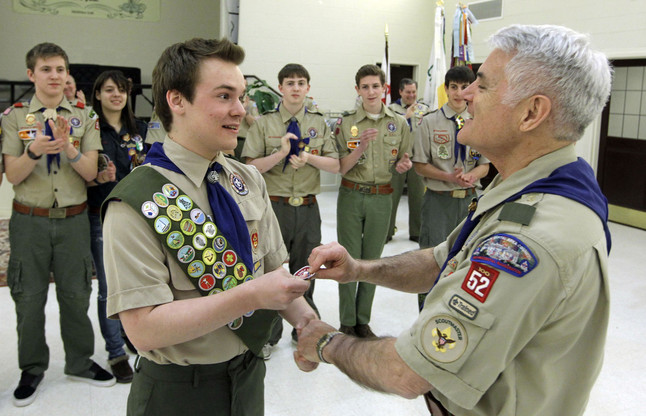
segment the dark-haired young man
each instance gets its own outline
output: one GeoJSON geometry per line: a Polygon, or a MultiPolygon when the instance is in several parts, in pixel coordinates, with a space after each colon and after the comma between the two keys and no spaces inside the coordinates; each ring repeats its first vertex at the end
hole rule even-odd
{"type": "Polygon", "coordinates": [[[276,318],[276,310],[298,329],[317,316],[301,295],[310,287],[308,282],[291,276],[282,266],[287,255],[262,177],[256,169],[224,157],[223,152],[235,148],[240,124],[245,112],[242,102],[245,94],[244,79],[238,66],[244,58],[244,49],[227,40],[196,39],[170,46],[162,54],[153,72],[153,88],[156,112],[168,133],[163,143],[155,143],[147,154],[145,164],[135,169],[119,183],[105,204],[104,239],[105,265],[108,283],[108,315],[119,318],[141,357],[136,367],[128,403],[128,415],[211,415],[263,415],[265,363],[259,356],[276,318]]]}
{"type": "MultiPolygon", "coordinates": [[[[257,167],[264,177],[272,206],[278,220],[285,245],[289,253],[289,270],[294,273],[307,264],[307,259],[312,249],[321,243],[321,220],[316,195],[320,193],[320,169],[336,174],[339,170],[338,151],[330,136],[330,130],[322,114],[315,109],[306,107],[305,103],[310,87],[310,76],[306,68],[299,64],[290,63],[284,66],[278,73],[279,89],[283,96],[282,101],[276,109],[260,117],[249,129],[242,154],[248,163],[257,167]]],[[[269,358],[271,347],[279,341],[283,327],[279,320],[265,350],[265,358],[269,358]]],[[[305,299],[316,310],[313,298],[314,280],[305,294],[305,299]]],[[[292,332],[292,340],[297,341],[297,334],[295,328],[292,332]]]]}

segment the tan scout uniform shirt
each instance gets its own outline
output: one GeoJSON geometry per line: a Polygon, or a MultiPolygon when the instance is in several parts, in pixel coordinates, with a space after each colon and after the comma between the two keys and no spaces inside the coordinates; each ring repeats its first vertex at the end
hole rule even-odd
{"type": "MultiPolygon", "coordinates": [[[[34,207],[51,208],[56,202],[58,207],[66,207],[80,204],[87,200],[86,184],[84,179],[77,173],[69,162],[65,154],[60,153],[60,169],[54,159],[51,165],[51,173],[48,174],[46,153],[39,159],[31,174],[19,184],[14,186],[15,200],[23,204],[34,207]]],[[[22,103],[22,107],[13,106],[12,111],[2,117],[3,143],[3,153],[19,158],[25,151],[26,145],[34,140],[37,122],[44,126],[43,114],[40,110],[45,107],[34,94],[29,103],[22,103]]],[[[102,149],[98,124],[98,120],[90,117],[87,109],[73,106],[64,98],[58,106],[57,114],[66,118],[72,130],[70,139],[75,147],[83,153],[90,151],[102,149]]]]}
{"type": "MultiPolygon", "coordinates": [[[[289,162],[283,172],[284,159],[263,174],[270,196],[295,197],[320,193],[320,169],[308,164],[295,171],[289,162]]],[[[279,151],[281,147],[281,138],[286,134],[286,130],[292,115],[280,105],[279,110],[268,113],[259,118],[249,129],[242,154],[242,157],[256,158],[265,157],[279,151]]],[[[330,130],[323,117],[320,113],[302,109],[294,116],[298,121],[302,138],[310,137],[309,152],[314,155],[338,158],[335,144],[330,137],[330,130]]]]}
{"type": "MultiPolygon", "coordinates": [[[[411,117],[409,125],[412,129],[413,134],[417,130],[422,121],[423,115],[429,112],[430,108],[429,106],[421,102],[417,102],[413,104],[416,108],[412,116],[411,117]]],[[[405,118],[407,112],[408,106],[403,106],[400,99],[388,106],[396,113],[403,116],[405,118]]]]}
{"type": "Polygon", "coordinates": [[[156,142],[163,142],[166,135],[166,131],[163,126],[161,121],[155,112],[153,111],[148,125],[145,142],[149,144],[152,144],[156,142]]]}
{"type": "Polygon", "coordinates": [[[249,130],[251,126],[247,120],[247,116],[250,115],[255,119],[259,118],[259,113],[256,102],[250,99],[249,98],[249,103],[246,112],[247,110],[246,116],[242,118],[239,129],[238,136],[240,138],[246,138],[249,130]]]}
{"type": "Polygon", "coordinates": [[[377,138],[370,144],[358,161],[343,177],[356,183],[374,185],[381,185],[391,183],[391,168],[407,151],[410,155],[412,147],[412,135],[407,120],[382,104],[382,110],[378,120],[374,120],[369,117],[362,106],[348,112],[338,121],[333,137],[336,141],[339,151],[339,159],[348,156],[358,144],[361,133],[366,129],[375,128],[379,131],[377,138]]]}
{"type": "MultiPolygon", "coordinates": [[[[456,125],[450,118],[458,114],[445,104],[442,109],[425,115],[419,127],[415,133],[412,162],[428,163],[445,172],[453,172],[455,168],[462,168],[465,174],[479,165],[489,163],[489,160],[472,150],[470,146],[466,146],[466,157],[464,162],[460,161],[456,163],[454,153],[456,125]],[[480,156],[478,160],[474,159],[475,154],[480,156]]],[[[435,191],[448,191],[462,189],[458,184],[422,177],[424,185],[429,189],[435,191]]],[[[470,119],[471,115],[466,110],[459,114],[466,119],[470,119]]],[[[481,188],[480,179],[475,184],[476,188],[481,188]]]]}
{"type": "MultiPolygon", "coordinates": [[[[412,328],[401,334],[396,343],[398,353],[410,367],[435,387],[432,393],[453,415],[566,415],[571,416],[583,414],[590,390],[601,368],[609,310],[606,239],[601,222],[592,210],[568,198],[542,193],[527,194],[515,202],[535,207],[536,211],[528,227],[515,222],[497,220],[502,208],[498,204],[536,180],[547,177],[555,168],[577,160],[573,145],[541,157],[503,181],[498,175],[480,198],[474,217],[484,215],[456,257],[450,260],[438,283],[428,296],[423,310],[412,328]],[[493,266],[480,267],[470,256],[482,241],[502,232],[521,241],[536,258],[535,267],[519,278],[493,266]]],[[[435,251],[436,260],[442,265],[459,232],[459,227],[435,251]]],[[[510,254],[511,263],[518,261],[512,256],[517,252],[503,248],[501,254],[510,254]]]]}
{"type": "MultiPolygon", "coordinates": [[[[141,212],[135,212],[129,205],[119,202],[110,202],[104,222],[104,251],[108,290],[107,308],[108,316],[115,317],[121,311],[201,296],[177,263],[160,242],[152,229],[146,222],[141,212]]],[[[251,245],[256,277],[280,267],[288,256],[261,176],[256,169],[225,157],[221,153],[215,160],[223,165],[219,182],[236,201],[246,221],[250,236],[257,233],[258,245],[251,245]],[[246,196],[239,195],[230,184],[229,175],[233,172],[238,173],[250,191],[246,196]]],[[[141,356],[160,364],[174,363],[180,365],[222,363],[246,351],[246,347],[233,331],[225,326],[199,338],[179,344],[146,352],[140,351],[141,356]]],[[[186,176],[158,167],[154,167],[189,196],[207,215],[212,215],[204,177],[211,161],[202,158],[181,146],[166,136],[163,147],[168,157],[184,172],[186,176]]]]}

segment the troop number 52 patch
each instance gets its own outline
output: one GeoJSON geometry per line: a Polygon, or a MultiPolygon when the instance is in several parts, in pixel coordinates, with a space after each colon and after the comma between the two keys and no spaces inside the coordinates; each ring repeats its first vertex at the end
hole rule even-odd
{"type": "Polygon", "coordinates": [[[462,289],[469,294],[482,303],[484,303],[490,292],[499,274],[499,271],[478,262],[472,262],[471,266],[462,284],[462,289]]]}

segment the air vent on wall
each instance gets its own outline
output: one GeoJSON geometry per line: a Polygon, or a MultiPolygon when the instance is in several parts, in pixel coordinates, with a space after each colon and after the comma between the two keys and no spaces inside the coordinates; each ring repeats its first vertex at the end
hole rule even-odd
{"type": "Polygon", "coordinates": [[[471,11],[478,21],[502,18],[502,0],[488,0],[484,1],[474,2],[468,4],[469,10],[471,11]]]}

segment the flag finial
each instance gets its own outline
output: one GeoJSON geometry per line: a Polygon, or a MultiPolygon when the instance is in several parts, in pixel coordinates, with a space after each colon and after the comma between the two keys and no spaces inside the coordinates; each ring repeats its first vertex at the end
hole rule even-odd
{"type": "Polygon", "coordinates": [[[386,24],[385,27],[385,37],[387,40],[388,36],[388,24],[386,24]]]}

